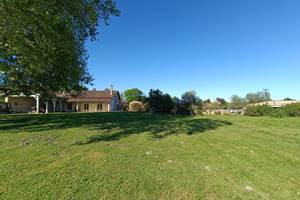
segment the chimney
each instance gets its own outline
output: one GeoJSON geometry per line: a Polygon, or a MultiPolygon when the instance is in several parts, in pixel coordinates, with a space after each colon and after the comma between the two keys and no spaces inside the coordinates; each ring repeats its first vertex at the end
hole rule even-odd
{"type": "Polygon", "coordinates": [[[110,90],[109,88],[110,94],[111,95],[113,95],[113,85],[110,85],[110,90]]]}

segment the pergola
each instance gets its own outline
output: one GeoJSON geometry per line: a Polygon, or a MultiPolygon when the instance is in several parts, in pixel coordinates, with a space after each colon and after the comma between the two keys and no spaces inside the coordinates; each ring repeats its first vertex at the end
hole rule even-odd
{"type": "MultiPolygon", "coordinates": [[[[33,97],[36,101],[36,112],[38,115],[39,111],[40,98],[40,94],[36,94],[34,95],[30,95],[30,97],[33,97]]],[[[48,107],[46,103],[46,113],[48,113],[48,107]]]]}

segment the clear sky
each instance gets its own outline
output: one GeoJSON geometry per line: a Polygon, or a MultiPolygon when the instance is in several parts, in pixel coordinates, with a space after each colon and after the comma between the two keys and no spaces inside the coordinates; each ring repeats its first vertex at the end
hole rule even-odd
{"type": "Polygon", "coordinates": [[[221,97],[229,100],[231,95],[236,94],[243,96],[249,92],[254,92],[265,88],[270,89],[273,99],[281,99],[287,97],[300,99],[300,0],[152,0],[117,0],[118,7],[121,11],[121,16],[112,18],[109,26],[100,26],[97,41],[87,43],[89,57],[88,66],[95,79],[93,88],[102,89],[106,88],[112,83],[116,89],[123,91],[130,88],[138,88],[147,93],[152,88],[159,89],[172,95],[180,96],[184,92],[188,90],[195,90],[202,99],[221,97]]]}

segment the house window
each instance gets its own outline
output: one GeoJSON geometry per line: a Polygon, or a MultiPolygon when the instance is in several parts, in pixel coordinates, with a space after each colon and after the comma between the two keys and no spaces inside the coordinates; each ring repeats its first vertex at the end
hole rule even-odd
{"type": "Polygon", "coordinates": [[[89,110],[89,104],[84,104],[84,110],[89,110]]]}
{"type": "Polygon", "coordinates": [[[102,110],[102,104],[97,104],[97,110],[102,110]]]}

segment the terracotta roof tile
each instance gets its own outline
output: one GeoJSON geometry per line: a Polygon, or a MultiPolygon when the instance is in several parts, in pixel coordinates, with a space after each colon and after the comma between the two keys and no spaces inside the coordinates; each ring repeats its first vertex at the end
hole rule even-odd
{"type": "Polygon", "coordinates": [[[108,102],[115,96],[117,96],[119,99],[119,95],[118,91],[113,91],[112,95],[111,96],[110,91],[105,91],[107,90],[101,91],[97,91],[94,90],[90,91],[83,91],[78,95],[72,95],[69,93],[58,93],[55,95],[59,98],[66,98],[68,102],[83,102],[87,100],[91,101],[95,101],[100,102],[98,101],[108,102]]]}

